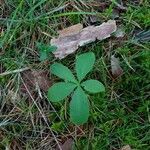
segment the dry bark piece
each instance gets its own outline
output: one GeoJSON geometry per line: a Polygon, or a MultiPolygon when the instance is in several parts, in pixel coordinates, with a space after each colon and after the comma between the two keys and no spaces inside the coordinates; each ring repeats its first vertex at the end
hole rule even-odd
{"type": "Polygon", "coordinates": [[[107,22],[105,22],[99,26],[90,26],[83,28],[84,27],[80,24],[75,25],[65,29],[61,31],[58,32],[60,33],[58,37],[59,38],[55,38],[51,39],[51,45],[57,47],[57,49],[54,53],[55,57],[61,59],[72,53],[73,53],[81,46],[83,46],[87,44],[95,41],[96,40],[102,40],[107,38],[110,37],[111,34],[116,31],[116,21],[114,20],[110,20],[107,22]]]}
{"type": "Polygon", "coordinates": [[[74,25],[59,31],[58,30],[59,36],[59,37],[70,36],[76,34],[77,34],[83,29],[83,25],[79,23],[79,24],[74,25]]]}
{"type": "Polygon", "coordinates": [[[120,66],[120,62],[118,58],[116,58],[113,54],[111,57],[111,71],[114,78],[116,78],[122,75],[123,74],[123,70],[120,66]]]}
{"type": "Polygon", "coordinates": [[[116,21],[114,20],[109,20],[109,21],[105,23],[105,22],[99,26],[96,27],[97,30],[95,30],[95,33],[97,33],[97,38],[98,40],[102,40],[107,38],[110,37],[111,34],[116,31],[117,27],[116,26],[116,21]]]}
{"type": "Polygon", "coordinates": [[[128,145],[124,146],[119,150],[132,150],[130,146],[128,145]]]}

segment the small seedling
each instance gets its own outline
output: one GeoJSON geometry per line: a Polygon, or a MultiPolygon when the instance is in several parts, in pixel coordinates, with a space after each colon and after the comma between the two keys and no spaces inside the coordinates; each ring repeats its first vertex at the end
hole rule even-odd
{"type": "Polygon", "coordinates": [[[104,92],[106,90],[105,89],[104,85],[100,82],[92,79],[84,81],[83,80],[87,74],[91,71],[94,65],[95,60],[95,56],[93,52],[89,52],[80,55],[76,57],[75,68],[77,79],[77,81],[75,77],[72,73],[70,69],[69,69],[65,66],[59,63],[55,63],[51,66],[50,71],[55,75],[62,79],[64,79],[64,82],[59,82],[50,87],[48,91],[48,97],[50,101],[54,102],[58,102],[64,99],[73,92],[72,97],[70,104],[70,116],[71,120],[74,124],[79,125],[84,123],[87,122],[89,115],[89,106],[88,95],[84,92],[86,91],[92,93],[104,92]]]}
{"type": "Polygon", "coordinates": [[[56,46],[47,45],[42,43],[38,43],[37,41],[36,45],[39,50],[39,54],[40,58],[39,59],[40,61],[44,61],[51,58],[50,55],[50,53],[55,51],[57,48],[56,46]]]}

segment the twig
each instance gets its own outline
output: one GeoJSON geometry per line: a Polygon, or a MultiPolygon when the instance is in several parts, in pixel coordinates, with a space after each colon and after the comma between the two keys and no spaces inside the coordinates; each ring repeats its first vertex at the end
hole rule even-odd
{"type": "Polygon", "coordinates": [[[0,74],[0,76],[5,76],[11,74],[18,73],[31,69],[29,67],[25,67],[27,68],[17,69],[12,71],[8,71],[0,74]]]}

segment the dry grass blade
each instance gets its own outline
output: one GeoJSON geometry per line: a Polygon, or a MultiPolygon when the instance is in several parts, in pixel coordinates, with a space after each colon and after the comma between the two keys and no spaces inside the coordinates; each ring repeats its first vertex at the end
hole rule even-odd
{"type": "Polygon", "coordinates": [[[32,96],[32,95],[26,85],[22,78],[21,79],[30,97],[37,108],[45,122],[47,126],[50,130],[51,133],[54,138],[55,142],[56,142],[59,149],[62,150],[60,145],[57,139],[57,138],[54,133],[50,127],[47,119],[43,112],[39,107],[37,103],[32,96]]]}
{"type": "Polygon", "coordinates": [[[29,67],[25,67],[27,68],[17,69],[12,71],[8,71],[0,74],[0,76],[5,76],[11,74],[18,73],[31,69],[29,67]]]}

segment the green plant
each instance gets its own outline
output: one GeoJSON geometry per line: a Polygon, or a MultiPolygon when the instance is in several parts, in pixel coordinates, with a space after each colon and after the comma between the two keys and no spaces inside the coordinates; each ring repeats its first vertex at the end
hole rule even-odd
{"type": "Polygon", "coordinates": [[[39,54],[40,58],[39,59],[40,61],[44,61],[51,58],[50,55],[50,53],[55,51],[57,48],[56,46],[51,46],[41,43],[37,42],[36,45],[39,50],[39,54]]]}
{"type": "Polygon", "coordinates": [[[50,101],[54,102],[58,102],[62,100],[67,97],[67,96],[73,92],[72,97],[72,99],[70,103],[70,113],[71,121],[75,124],[79,125],[84,123],[88,120],[89,112],[89,103],[86,92],[85,91],[92,93],[104,92],[105,90],[104,86],[101,82],[92,79],[84,81],[83,80],[87,74],[91,71],[94,65],[95,60],[95,56],[94,53],[90,52],[89,53],[85,53],[80,55],[76,57],[75,68],[75,69],[77,76],[77,81],[75,78],[70,69],[69,69],[65,66],[59,63],[55,63],[50,67],[51,73],[52,73],[60,78],[65,80],[65,82],[60,82],[55,84],[51,87],[49,88],[48,93],[48,97],[50,101]]]}

